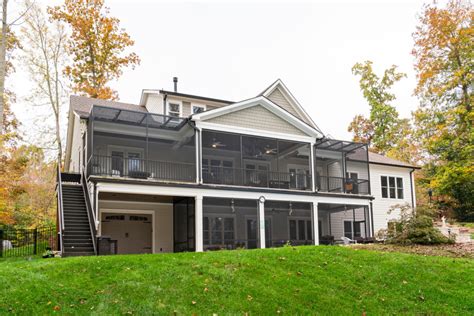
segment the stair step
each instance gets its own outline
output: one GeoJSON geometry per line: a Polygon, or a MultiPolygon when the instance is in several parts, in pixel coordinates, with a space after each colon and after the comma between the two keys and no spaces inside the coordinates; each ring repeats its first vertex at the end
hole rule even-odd
{"type": "Polygon", "coordinates": [[[88,240],[86,239],[92,240],[90,232],[86,234],[78,234],[74,235],[72,234],[66,235],[66,233],[63,237],[63,240],[88,240]]]}
{"type": "Polygon", "coordinates": [[[94,252],[78,252],[76,253],[63,253],[62,256],[65,257],[69,257],[86,256],[91,256],[95,255],[94,252]]]}
{"type": "Polygon", "coordinates": [[[93,246],[92,242],[64,242],[64,246],[67,251],[67,249],[78,248],[82,248],[80,249],[87,248],[93,248],[93,246]]]}
{"type": "Polygon", "coordinates": [[[67,253],[82,252],[94,252],[94,249],[92,245],[91,246],[83,247],[64,247],[64,251],[67,253]]]}

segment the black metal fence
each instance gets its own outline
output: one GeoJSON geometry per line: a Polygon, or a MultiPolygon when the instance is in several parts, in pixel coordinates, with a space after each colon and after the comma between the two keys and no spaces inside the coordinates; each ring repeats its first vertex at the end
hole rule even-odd
{"type": "Polygon", "coordinates": [[[40,255],[46,251],[47,249],[56,250],[57,246],[57,235],[55,227],[41,227],[33,229],[3,228],[0,227],[0,258],[11,257],[23,257],[33,255],[40,255]]]}

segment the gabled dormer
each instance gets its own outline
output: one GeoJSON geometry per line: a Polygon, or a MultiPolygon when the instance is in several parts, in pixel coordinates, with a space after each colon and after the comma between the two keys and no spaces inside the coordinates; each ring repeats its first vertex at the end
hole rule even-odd
{"type": "Polygon", "coordinates": [[[267,98],[288,112],[297,117],[306,123],[319,130],[317,126],[308,114],[282,81],[281,79],[278,79],[273,83],[261,93],[259,95],[267,98]]]}

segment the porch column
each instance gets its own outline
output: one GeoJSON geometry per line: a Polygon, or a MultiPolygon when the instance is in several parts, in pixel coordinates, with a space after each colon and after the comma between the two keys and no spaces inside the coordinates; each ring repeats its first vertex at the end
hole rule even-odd
{"type": "Polygon", "coordinates": [[[195,250],[197,252],[202,252],[203,250],[203,197],[201,196],[196,196],[195,199],[195,243],[196,241],[195,250]]]}
{"type": "Polygon", "coordinates": [[[200,134],[201,134],[198,129],[195,132],[195,156],[196,172],[196,183],[199,184],[200,182],[200,168],[201,164],[200,153],[200,134]]]}
{"type": "Polygon", "coordinates": [[[312,206],[312,210],[313,228],[313,232],[314,245],[319,245],[319,222],[318,215],[319,217],[318,206],[318,202],[313,202],[312,206]]]}
{"type": "Polygon", "coordinates": [[[265,216],[264,212],[265,197],[261,196],[258,201],[258,206],[259,226],[259,232],[260,244],[260,248],[266,248],[266,243],[265,236],[266,238],[265,231],[265,216]]]}
{"type": "Polygon", "coordinates": [[[316,184],[315,186],[316,179],[315,172],[315,168],[314,163],[315,165],[314,150],[314,143],[310,143],[310,167],[312,186],[312,191],[315,192],[316,190],[316,184]]]}

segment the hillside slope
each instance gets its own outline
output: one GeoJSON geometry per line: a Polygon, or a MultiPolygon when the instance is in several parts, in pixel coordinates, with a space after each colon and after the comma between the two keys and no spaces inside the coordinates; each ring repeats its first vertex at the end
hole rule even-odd
{"type": "Polygon", "coordinates": [[[248,312],[252,314],[361,314],[364,310],[369,315],[394,314],[474,314],[474,260],[356,250],[343,247],[301,247],[259,250],[225,251],[219,252],[72,258],[25,261],[0,261],[0,314],[11,312],[21,314],[41,314],[58,312],[70,314],[152,314],[225,314],[229,313],[244,314],[248,312]]]}

